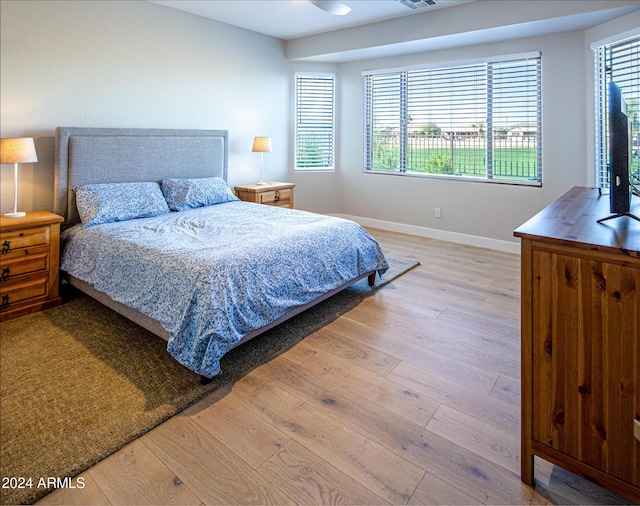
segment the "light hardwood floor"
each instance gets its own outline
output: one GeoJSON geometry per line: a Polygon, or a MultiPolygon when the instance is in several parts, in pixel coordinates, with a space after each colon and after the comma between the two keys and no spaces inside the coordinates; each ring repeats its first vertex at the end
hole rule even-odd
{"type": "Polygon", "coordinates": [[[42,499],[41,504],[468,504],[618,504],[626,501],[541,460],[536,463],[536,492],[520,482],[520,426],[519,387],[520,337],[519,256],[378,230],[371,230],[387,253],[418,259],[422,264],[274,360],[258,368],[234,384],[217,391],[82,474],[84,489],[60,489],[42,499]]]}

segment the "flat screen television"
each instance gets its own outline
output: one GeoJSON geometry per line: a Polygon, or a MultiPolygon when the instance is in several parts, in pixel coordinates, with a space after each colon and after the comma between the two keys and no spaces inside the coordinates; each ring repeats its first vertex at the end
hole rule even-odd
{"type": "Polygon", "coordinates": [[[630,178],[632,159],[632,145],[633,141],[631,127],[631,122],[627,110],[627,105],[621,90],[612,80],[608,84],[608,99],[609,165],[610,197],[610,211],[612,215],[597,221],[601,222],[613,218],[628,216],[640,221],[640,219],[630,213],[632,196],[635,191],[630,183],[630,178]]]}

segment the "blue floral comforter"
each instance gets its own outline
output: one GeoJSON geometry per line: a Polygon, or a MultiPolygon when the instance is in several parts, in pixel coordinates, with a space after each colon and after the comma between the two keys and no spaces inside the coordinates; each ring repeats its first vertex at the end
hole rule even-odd
{"type": "Polygon", "coordinates": [[[208,378],[220,373],[220,360],[244,335],[277,319],[292,307],[302,305],[356,277],[375,270],[382,274],[389,266],[376,240],[356,223],[343,219],[299,211],[243,202],[230,202],[222,204],[152,217],[86,227],[77,226],[65,231],[64,238],[66,242],[61,261],[61,269],[73,276],[90,284],[113,299],[160,322],[170,335],[167,349],[172,356],[185,366],[208,378]]]}

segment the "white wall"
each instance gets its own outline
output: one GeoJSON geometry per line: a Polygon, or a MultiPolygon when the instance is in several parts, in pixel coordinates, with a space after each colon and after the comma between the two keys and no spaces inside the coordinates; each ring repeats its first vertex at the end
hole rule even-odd
{"type": "MultiPolygon", "coordinates": [[[[260,135],[272,136],[274,152],[265,156],[265,178],[270,180],[287,179],[290,141],[290,66],[284,55],[284,41],[143,1],[75,1],[1,0],[0,5],[0,75],[0,137],[33,136],[36,140],[39,163],[21,165],[19,210],[53,209],[53,183],[54,131],[57,126],[92,127],[199,128],[228,129],[230,133],[229,180],[232,185],[258,181],[260,166],[259,155],[251,152],[253,136],[260,135]]],[[[12,166],[2,165],[0,210],[7,213],[13,206],[12,166]]]]}
{"type": "MultiPolygon", "coordinates": [[[[340,95],[337,173],[337,186],[331,189],[341,194],[341,214],[367,225],[514,251],[518,250],[519,241],[513,237],[513,230],[572,187],[594,185],[593,82],[593,58],[589,43],[596,39],[624,32],[640,25],[640,11],[629,13],[586,32],[582,31],[484,44],[470,43],[471,35],[502,20],[506,25],[558,14],[558,9],[568,9],[566,15],[613,7],[623,10],[637,8],[637,4],[630,2],[529,2],[524,9],[518,2],[488,2],[484,1],[387,22],[307,37],[287,42],[287,55],[293,59],[316,59],[323,53],[345,51],[362,50],[366,45],[384,50],[399,41],[410,40],[415,47],[421,46],[419,37],[436,37],[431,45],[450,47],[410,55],[348,62],[339,66],[340,95]],[[424,63],[447,62],[530,51],[542,51],[543,184],[541,188],[363,173],[363,87],[362,70],[416,65],[424,63]],[[450,48],[455,39],[445,33],[454,34],[461,47],[450,48]],[[442,218],[434,218],[435,207],[441,208],[442,218]]],[[[316,179],[313,186],[317,195],[331,187],[316,179]]],[[[305,186],[304,175],[298,175],[299,188],[305,186]]],[[[517,29],[511,29],[511,36],[517,35],[517,29]]]]}
{"type": "MultiPolygon", "coordinates": [[[[640,26],[640,10],[588,31],[419,53],[408,56],[334,64],[286,60],[284,41],[143,1],[4,0],[0,1],[0,136],[34,136],[40,162],[21,166],[20,210],[52,209],[53,199],[53,137],[56,126],[178,128],[218,128],[230,130],[230,183],[234,185],[258,180],[260,158],[250,151],[254,135],[271,135],[275,151],[265,156],[265,178],[296,182],[296,207],[324,213],[349,215],[367,223],[452,239],[478,236],[516,248],[513,230],[572,186],[593,184],[593,75],[589,42],[640,26]],[[363,174],[362,134],[363,102],[362,70],[532,51],[541,50],[543,65],[543,188],[538,188],[367,174],[363,174]],[[293,71],[297,70],[337,71],[338,75],[337,169],[334,173],[293,173],[293,71]],[[442,208],[442,218],[434,218],[434,207],[442,208]]],[[[0,212],[9,211],[13,204],[11,166],[2,166],[0,212]]],[[[332,41],[348,43],[353,32],[345,30],[331,34],[332,41]]],[[[389,31],[380,34],[388,41],[389,31]]]]}
{"type": "MultiPolygon", "coordinates": [[[[513,251],[517,251],[519,241],[513,237],[513,230],[574,186],[589,186],[594,184],[593,59],[590,42],[623,33],[640,26],[640,11],[637,10],[589,30],[485,44],[478,44],[393,57],[342,63],[339,69],[340,88],[338,173],[337,188],[341,195],[341,214],[366,225],[513,251]],[[456,181],[419,177],[370,174],[363,174],[363,84],[362,71],[439,62],[446,62],[540,50],[542,58],[543,186],[536,187],[456,181]],[[435,207],[441,208],[441,218],[434,218],[435,207]]],[[[345,48],[355,40],[348,30],[332,33],[332,42],[338,48],[341,36],[345,38],[345,48]]],[[[288,54],[310,48],[304,45],[316,36],[297,41],[288,50],[288,54]]],[[[470,4],[477,17],[485,3],[470,4]]],[[[381,40],[389,42],[389,30],[381,32],[381,40]]],[[[503,2],[504,10],[508,10],[518,2],[503,2]]],[[[377,45],[373,34],[368,31],[369,44],[377,45]]],[[[485,18],[492,18],[492,11],[485,8],[485,18]]],[[[298,176],[300,187],[304,185],[302,176],[298,176]]]]}
{"type": "Polygon", "coordinates": [[[587,166],[586,119],[585,107],[587,86],[582,32],[453,49],[388,59],[343,64],[340,71],[343,92],[350,100],[344,99],[340,121],[342,126],[342,149],[340,153],[340,165],[343,214],[474,236],[517,242],[512,236],[513,230],[574,185],[588,185],[590,170],[587,166]],[[363,173],[362,133],[363,101],[363,80],[361,72],[366,69],[380,69],[425,63],[458,61],[466,59],[518,53],[531,51],[542,51],[543,187],[535,187],[363,173]],[[434,218],[435,207],[441,208],[441,218],[434,218]]]}

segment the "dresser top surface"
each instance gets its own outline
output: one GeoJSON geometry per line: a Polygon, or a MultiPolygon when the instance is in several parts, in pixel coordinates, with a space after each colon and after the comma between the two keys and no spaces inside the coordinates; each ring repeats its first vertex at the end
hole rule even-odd
{"type": "MultiPolygon", "coordinates": [[[[515,230],[514,235],[523,238],[619,253],[640,257],[640,222],[626,216],[608,220],[601,223],[597,221],[610,215],[608,195],[600,195],[597,188],[574,187],[565,194],[515,230]]],[[[640,198],[633,196],[631,212],[640,218],[640,198]]]]}

